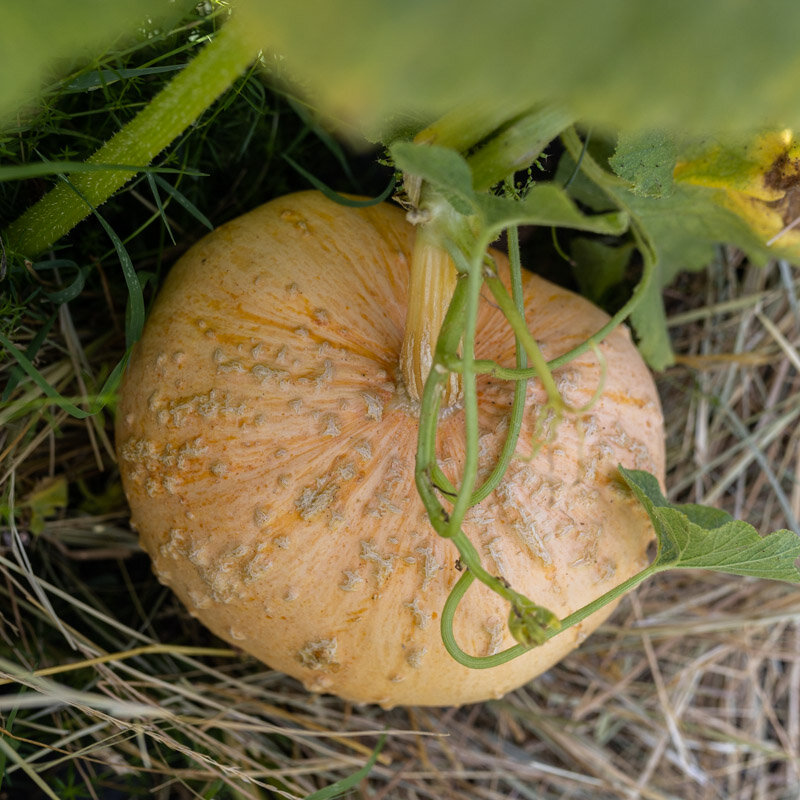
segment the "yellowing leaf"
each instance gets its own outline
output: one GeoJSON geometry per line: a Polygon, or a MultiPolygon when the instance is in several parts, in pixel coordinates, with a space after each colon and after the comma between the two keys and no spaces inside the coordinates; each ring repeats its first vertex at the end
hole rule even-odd
{"type": "Polygon", "coordinates": [[[674,175],[676,181],[716,190],[714,196],[718,203],[741,217],[766,246],[776,244],[775,253],[795,258],[800,257],[800,230],[790,229],[800,217],[800,143],[789,130],[767,132],[743,143],[714,144],[693,153],[676,164],[674,175]]]}

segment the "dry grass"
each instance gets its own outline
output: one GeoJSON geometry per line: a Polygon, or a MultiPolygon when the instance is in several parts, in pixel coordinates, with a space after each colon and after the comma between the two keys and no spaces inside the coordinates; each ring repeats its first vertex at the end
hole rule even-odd
{"type": "MultiPolygon", "coordinates": [[[[0,479],[19,521],[3,530],[0,546],[0,764],[5,764],[0,797],[296,798],[305,796],[361,768],[383,731],[389,734],[378,764],[350,794],[353,798],[427,800],[618,800],[796,800],[800,795],[800,593],[795,586],[697,572],[663,574],[625,600],[610,623],[558,667],[504,700],[457,709],[359,709],[330,697],[309,696],[297,683],[217,645],[153,579],[128,524],[114,476],[109,418],[79,422],[45,404],[37,387],[24,379],[0,413],[0,479]],[[39,534],[29,532],[37,511],[46,518],[39,534]],[[68,504],[63,507],[57,491],[69,487],[68,504]]],[[[796,526],[800,513],[800,321],[797,272],[779,263],[759,270],[726,253],[707,275],[689,277],[670,291],[671,327],[679,362],[659,380],[668,420],[669,482],[674,499],[720,504],[764,530],[796,526]]],[[[77,374],[94,374],[105,357],[102,342],[88,354],[65,312],[39,365],[51,384],[80,395],[77,374]]]]}

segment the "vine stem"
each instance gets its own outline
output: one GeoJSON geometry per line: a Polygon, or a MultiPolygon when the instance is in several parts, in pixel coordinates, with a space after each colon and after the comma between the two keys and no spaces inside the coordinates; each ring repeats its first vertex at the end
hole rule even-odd
{"type": "MultiPolygon", "coordinates": [[[[474,656],[467,653],[458,645],[453,632],[453,624],[456,608],[477,576],[467,570],[459,579],[448,597],[443,608],[440,623],[441,636],[445,647],[450,655],[464,666],[475,669],[493,668],[516,658],[532,648],[525,645],[518,644],[489,656],[474,656]]],[[[560,625],[546,628],[543,632],[543,638],[546,642],[562,631],[581,622],[608,604],[615,601],[653,575],[662,570],[658,566],[650,565],[580,609],[560,620],[560,625]]]]}
{"type": "Polygon", "coordinates": [[[547,394],[549,403],[557,413],[563,412],[563,402],[557,388],[551,372],[538,344],[528,328],[524,316],[516,307],[496,272],[490,268],[486,268],[484,278],[497,304],[512,327],[516,337],[520,340],[531,362],[533,367],[547,394]]]}
{"type": "MultiPolygon", "coordinates": [[[[513,232],[509,238],[512,261],[512,294],[508,292],[494,268],[486,265],[486,242],[474,241],[467,252],[451,244],[451,254],[462,279],[458,315],[447,315],[433,360],[432,371],[423,393],[418,454],[418,487],[435,530],[453,540],[466,570],[447,598],[441,620],[441,636],[446,649],[455,660],[471,669],[497,666],[521,655],[535,645],[548,640],[561,631],[579,623],[604,606],[614,601],[659,570],[651,565],[562,620],[518,593],[501,580],[486,571],[474,546],[460,527],[469,507],[487,496],[502,478],[517,441],[513,414],[508,438],[491,476],[478,491],[473,491],[477,472],[477,375],[486,370],[516,382],[514,406],[521,401],[524,407],[526,381],[535,377],[541,381],[550,405],[558,417],[566,410],[551,371],[598,345],[641,301],[652,282],[656,263],[655,249],[638,222],[632,215],[634,235],[643,255],[643,274],[629,301],[598,331],[577,347],[548,362],[528,328],[520,291],[513,283],[515,273],[513,232]],[[455,639],[453,624],[458,603],[476,578],[511,604],[509,626],[519,644],[488,657],[472,656],[461,649],[455,639]],[[436,425],[443,384],[453,372],[460,373],[463,382],[466,447],[461,486],[456,490],[439,468],[436,456],[436,425]],[[512,328],[517,342],[517,362],[514,369],[504,368],[490,361],[474,360],[475,323],[481,288],[485,282],[512,328]],[[448,514],[436,495],[437,488],[449,496],[452,503],[452,512],[448,514]],[[531,360],[530,369],[521,355],[531,360]],[[462,349],[460,356],[457,350],[460,341],[462,349]]],[[[590,177],[612,194],[604,170],[587,158],[590,177]]],[[[573,150],[578,139],[573,130],[567,149],[573,150]]]]}
{"type": "MultiPolygon", "coordinates": [[[[479,429],[476,373],[473,368],[478,314],[482,288],[486,278],[483,266],[489,242],[486,237],[476,237],[465,251],[451,241],[444,243],[459,273],[456,288],[438,338],[431,369],[423,389],[415,476],[419,493],[434,529],[442,536],[451,539],[469,573],[511,604],[511,615],[509,621],[515,636],[526,646],[541,641],[541,631],[558,624],[554,615],[513,590],[501,579],[492,575],[484,569],[478,552],[462,529],[464,517],[474,501],[479,458],[479,429]],[[456,491],[438,466],[436,451],[436,436],[438,416],[445,385],[452,373],[442,364],[445,357],[455,357],[460,343],[461,349],[461,368],[465,437],[465,454],[460,486],[456,491]],[[448,513],[437,496],[437,489],[451,496],[452,508],[448,513]]],[[[514,451],[520,428],[525,391],[521,380],[512,408],[516,406],[509,434],[489,482],[481,489],[490,493],[501,478],[514,451]]],[[[514,279],[512,306],[524,309],[521,274],[514,279]]],[[[517,339],[517,365],[524,365],[528,345],[521,334],[517,339]]],[[[451,628],[448,638],[455,640],[451,628]]]]}
{"type": "MultiPolygon", "coordinates": [[[[526,396],[527,380],[538,375],[535,369],[525,373],[527,354],[519,338],[515,336],[516,352],[516,370],[508,367],[508,371],[516,373],[510,378],[516,381],[511,409],[509,414],[508,431],[500,452],[490,473],[484,482],[471,496],[469,502],[470,507],[481,502],[498,486],[504,476],[515,451],[522,425],[526,396]]],[[[510,226],[507,235],[510,269],[512,300],[519,312],[524,315],[524,296],[518,230],[516,226],[510,226]]],[[[440,353],[439,357],[442,365],[451,372],[461,373],[465,364],[461,357],[447,353],[440,353]]],[[[434,465],[435,481],[441,489],[454,496],[458,493],[447,477],[434,465]]],[[[492,371],[481,366],[496,363],[472,359],[473,370],[476,375],[492,371]]]]}
{"type": "MultiPolygon", "coordinates": [[[[491,472],[483,484],[473,495],[469,505],[475,505],[487,497],[498,486],[505,474],[515,451],[522,426],[527,390],[527,379],[516,379],[513,399],[509,419],[508,431],[499,455],[491,472]]],[[[518,230],[517,226],[510,226],[507,231],[507,236],[511,281],[512,300],[519,313],[524,314],[524,296],[518,230]]],[[[516,369],[523,370],[527,364],[527,353],[519,337],[515,335],[516,369]]],[[[473,361],[472,366],[474,372],[478,373],[477,362],[473,361]]]]}
{"type": "Polygon", "coordinates": [[[235,15],[222,28],[212,41],[149,102],[147,106],[88,159],[89,164],[116,166],[76,174],[68,181],[62,176],[61,182],[10,225],[6,232],[6,240],[9,247],[31,257],[49,248],[132,178],[135,173],[147,165],[205,111],[257,57],[258,51],[235,15]]]}
{"type": "Polygon", "coordinates": [[[465,310],[463,334],[461,342],[463,368],[461,374],[462,383],[465,436],[465,455],[460,487],[454,501],[449,523],[451,538],[460,532],[463,519],[469,507],[478,472],[479,434],[478,408],[476,374],[473,367],[477,321],[482,283],[480,264],[486,246],[481,242],[474,247],[471,262],[468,266],[467,283],[467,298],[465,310]]]}
{"type": "Polygon", "coordinates": [[[432,525],[440,536],[449,537],[451,532],[448,526],[450,517],[436,495],[436,437],[439,412],[445,382],[449,379],[449,371],[441,365],[445,353],[455,352],[461,337],[466,304],[466,281],[463,273],[458,276],[453,295],[444,318],[434,351],[433,365],[424,384],[420,405],[417,447],[415,465],[415,484],[432,525]]]}

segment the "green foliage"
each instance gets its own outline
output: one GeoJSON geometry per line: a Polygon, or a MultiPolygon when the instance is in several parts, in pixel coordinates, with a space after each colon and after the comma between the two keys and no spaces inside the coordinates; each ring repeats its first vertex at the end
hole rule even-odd
{"type": "MultiPolygon", "coordinates": [[[[581,172],[569,185],[570,194],[596,211],[607,211],[611,207],[626,211],[631,221],[631,238],[646,264],[652,268],[654,277],[631,316],[641,351],[651,366],[662,370],[673,361],[661,296],[664,288],[672,283],[680,272],[703,269],[712,261],[719,244],[730,244],[744,251],[754,263],[764,263],[772,258],[797,256],[797,248],[793,240],[769,245],[758,210],[750,214],[741,199],[738,207],[724,187],[746,187],[762,180],[770,161],[758,161],[744,144],[712,151],[715,157],[698,157],[708,152],[708,142],[703,150],[697,140],[653,130],[645,134],[621,134],[609,155],[606,140],[595,141],[580,154],[575,136],[556,177],[562,180],[576,171],[579,160],[581,172]],[[693,179],[673,180],[673,175],[691,175],[693,179]]],[[[578,282],[595,300],[610,289],[615,279],[624,277],[624,251],[583,242],[575,244],[572,254],[576,262],[578,282]]],[[[783,143],[784,152],[792,153],[791,143],[783,143]]],[[[750,150],[758,150],[749,138],[750,150]]]]}
{"type": "Polygon", "coordinates": [[[617,175],[628,181],[634,194],[649,197],[666,197],[672,192],[673,172],[677,157],[676,139],[663,130],[640,133],[620,133],[616,151],[610,160],[610,165],[617,175]]]}
{"type": "Polygon", "coordinates": [[[64,476],[59,476],[49,480],[42,481],[20,505],[20,508],[26,510],[29,515],[28,527],[32,533],[39,534],[43,531],[46,519],[56,516],[67,507],[68,495],[68,485],[64,476]]]}
{"type": "MultiPolygon", "coordinates": [[[[621,136],[609,164],[626,184],[608,184],[608,191],[635,216],[654,245],[657,253],[662,287],[671,283],[679,271],[703,269],[712,260],[715,245],[725,243],[740,247],[755,263],[763,263],[776,255],[776,250],[770,250],[746,218],[738,215],[721,203],[719,193],[709,187],[685,182],[673,183],[671,178],[678,155],[678,144],[674,137],[661,134],[649,134],[645,139],[621,136]],[[653,142],[651,155],[645,156],[647,142],[653,142]]],[[[717,176],[725,175],[721,164],[717,176]]],[[[686,144],[690,151],[694,144],[686,144]]]]}
{"type": "Polygon", "coordinates": [[[307,796],[306,800],[334,800],[343,796],[345,792],[356,787],[367,776],[374,766],[385,743],[386,735],[384,734],[379,740],[365,765],[351,775],[336,782],[307,796]]]}
{"type": "Polygon", "coordinates": [[[518,200],[473,190],[472,172],[466,160],[453,150],[438,146],[398,142],[389,148],[395,164],[402,170],[424,180],[437,191],[439,197],[449,203],[455,213],[466,216],[477,215],[482,236],[492,238],[510,226],[523,224],[564,227],[618,236],[626,230],[628,223],[627,214],[614,212],[594,215],[584,214],[564,190],[551,183],[542,183],[530,187],[523,198],[518,200]]]}
{"type": "MultiPolygon", "coordinates": [[[[289,75],[306,88],[312,101],[347,123],[386,131],[397,118],[432,119],[455,107],[473,104],[488,107],[526,105],[556,97],[564,99],[579,116],[616,127],[639,128],[679,125],[695,130],[745,130],[765,124],[794,125],[800,122],[800,89],[796,80],[800,59],[794,42],[800,9],[792,0],[770,0],[766,5],[726,0],[675,0],[666,5],[615,0],[597,4],[569,0],[555,9],[543,0],[499,0],[471,4],[468,15],[460,2],[377,4],[368,0],[308,0],[304,5],[243,0],[230,4],[246,19],[254,41],[286,56],[289,75]]],[[[10,4],[0,34],[0,70],[16,77],[0,89],[0,114],[12,114],[36,92],[58,58],[85,57],[121,33],[145,35],[164,20],[178,17],[189,4],[150,0],[132,5],[90,0],[77,0],[66,5],[55,0],[10,4]]]]}
{"type": "Polygon", "coordinates": [[[390,147],[390,153],[395,164],[400,170],[424,180],[436,188],[441,196],[461,215],[470,215],[476,211],[477,195],[473,189],[472,173],[465,159],[457,152],[448,147],[437,145],[414,144],[410,142],[397,142],[390,147]]]}
{"type": "Polygon", "coordinates": [[[521,597],[512,606],[509,616],[508,624],[509,630],[516,641],[526,647],[530,648],[544,643],[550,635],[559,630],[561,626],[559,618],[550,610],[539,605],[527,598],[521,597]]]}
{"type": "Polygon", "coordinates": [[[658,554],[648,571],[682,568],[701,568],[745,576],[800,583],[800,571],[796,565],[800,555],[800,536],[788,530],[780,530],[761,537],[753,527],[745,522],[732,519],[726,512],[697,505],[672,505],[663,496],[655,477],[645,472],[619,468],[623,478],[648,513],[658,538],[658,554]]]}
{"type": "Polygon", "coordinates": [[[595,3],[572,0],[553,5],[542,0],[498,0],[471,3],[467,14],[460,0],[386,4],[363,0],[310,0],[302,5],[245,0],[240,6],[259,36],[286,56],[289,73],[305,85],[312,100],[345,121],[382,130],[394,118],[412,112],[423,118],[433,118],[455,107],[472,103],[490,108],[522,100],[529,103],[556,98],[565,100],[579,117],[615,127],[654,128],[678,125],[696,130],[743,130],[764,124],[791,125],[800,122],[799,55],[795,43],[800,7],[792,0],[773,0],[759,4],[735,0],[674,0],[668,3],[640,3],[618,0],[595,3]]]}
{"type": "Polygon", "coordinates": [[[574,271],[582,295],[599,305],[604,305],[609,293],[624,280],[635,248],[632,242],[627,242],[620,245],[611,245],[595,239],[577,238],[572,242],[570,251],[575,264],[581,267],[574,271]]]}

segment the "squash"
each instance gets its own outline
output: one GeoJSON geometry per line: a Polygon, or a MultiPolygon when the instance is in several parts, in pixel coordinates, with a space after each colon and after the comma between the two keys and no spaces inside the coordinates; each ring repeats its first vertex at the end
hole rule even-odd
{"type": "MultiPolygon", "coordinates": [[[[197,243],[171,270],[129,364],[119,400],[116,436],[120,469],[135,527],[159,577],[214,634],[300,681],[311,691],[333,693],[351,701],[384,704],[455,705],[499,697],[549,668],[585,639],[611,612],[608,607],[511,662],[491,669],[471,670],[453,660],[440,641],[439,618],[447,595],[460,574],[456,548],[432,531],[414,484],[418,405],[405,390],[398,362],[408,304],[408,276],[415,229],[395,206],[344,207],[311,190],[280,198],[224,225],[197,243]]],[[[644,512],[617,479],[616,465],[647,470],[664,479],[663,419],[653,381],[624,327],[619,327],[601,344],[604,366],[592,351],[554,372],[561,393],[574,408],[587,404],[603,380],[603,391],[585,413],[565,416],[552,439],[534,443],[546,397],[537,381],[529,381],[526,411],[517,455],[498,489],[468,513],[464,527],[489,571],[504,578],[514,589],[564,617],[645,567],[652,530],[644,512]]],[[[531,274],[525,274],[526,320],[548,359],[569,350],[604,324],[608,317],[588,301],[531,274]]],[[[515,644],[506,627],[508,604],[481,584],[474,584],[455,613],[454,633],[463,650],[478,656],[515,644]]],[[[514,384],[485,376],[479,378],[481,471],[489,470],[502,444],[514,384]]],[[[476,356],[514,365],[514,335],[495,305],[487,300],[481,306],[476,356]]],[[[443,471],[455,481],[465,445],[458,408],[441,414],[438,448],[443,471]]],[[[504,255],[492,253],[502,277],[509,279],[504,255]]]]}

